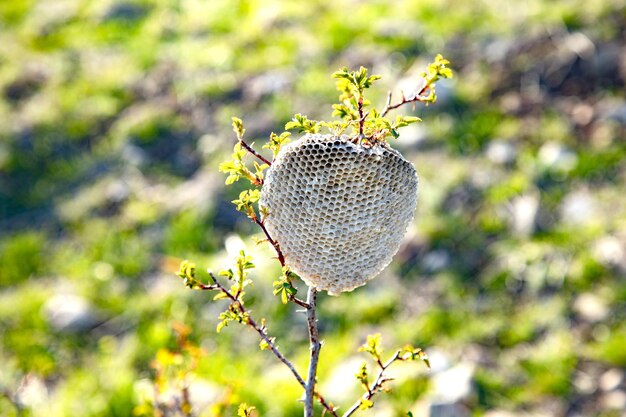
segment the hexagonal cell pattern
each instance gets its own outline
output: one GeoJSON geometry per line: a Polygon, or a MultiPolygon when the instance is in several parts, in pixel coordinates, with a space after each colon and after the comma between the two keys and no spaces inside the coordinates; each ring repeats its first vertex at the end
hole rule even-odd
{"type": "Polygon", "coordinates": [[[414,166],[398,152],[382,144],[367,148],[353,143],[345,137],[308,134],[283,148],[267,172],[259,203],[270,211],[265,223],[271,236],[278,241],[288,266],[308,284],[334,295],[362,286],[388,265],[398,249],[409,224],[413,219],[417,197],[418,179],[414,166]]]}

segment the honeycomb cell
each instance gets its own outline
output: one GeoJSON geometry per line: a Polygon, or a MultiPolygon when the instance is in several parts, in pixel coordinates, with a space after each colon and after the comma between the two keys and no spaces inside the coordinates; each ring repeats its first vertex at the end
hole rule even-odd
{"type": "Polygon", "coordinates": [[[288,266],[308,284],[334,295],[362,286],[389,264],[413,218],[417,199],[418,179],[414,167],[397,152],[384,144],[367,148],[353,143],[346,138],[327,135],[307,135],[285,146],[267,171],[260,202],[270,213],[266,220],[268,231],[279,243],[288,266]]]}

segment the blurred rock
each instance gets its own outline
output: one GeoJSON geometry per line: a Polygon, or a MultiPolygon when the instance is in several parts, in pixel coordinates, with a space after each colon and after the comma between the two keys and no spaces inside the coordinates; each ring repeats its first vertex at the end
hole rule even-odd
{"type": "Polygon", "coordinates": [[[484,51],[483,51],[485,58],[488,62],[492,64],[501,62],[505,60],[510,52],[513,48],[516,42],[512,39],[501,38],[497,38],[489,41],[484,47],[484,51]]]}
{"type": "Polygon", "coordinates": [[[208,408],[219,400],[222,394],[222,389],[217,385],[206,380],[197,378],[193,378],[192,380],[188,381],[189,385],[189,398],[193,408],[199,412],[198,414],[202,414],[202,412],[208,410],[208,408]]]}
{"type": "MultiPolygon", "coordinates": [[[[452,405],[468,398],[472,393],[472,380],[474,373],[474,364],[462,363],[451,368],[433,375],[431,380],[433,389],[431,396],[433,405],[452,405]]],[[[448,415],[443,412],[446,407],[441,407],[440,416],[448,415]]]]}
{"type": "Polygon", "coordinates": [[[573,381],[573,385],[578,393],[585,395],[591,394],[597,390],[597,382],[595,378],[587,372],[581,371],[577,371],[574,376],[573,381]]]}
{"type": "Polygon", "coordinates": [[[570,193],[564,198],[560,208],[561,219],[564,223],[574,225],[581,225],[593,221],[598,214],[597,205],[595,200],[590,193],[585,190],[579,190],[570,193]]]}
{"type": "Polygon", "coordinates": [[[575,105],[571,113],[572,120],[578,125],[582,126],[586,126],[593,120],[594,114],[594,108],[590,105],[586,103],[580,103],[575,105]]]}
{"type": "Polygon", "coordinates": [[[55,330],[63,332],[79,332],[88,330],[94,327],[98,322],[97,316],[89,302],[85,299],[79,296],[70,294],[58,294],[51,297],[42,307],[42,311],[46,319],[55,330]]]}
{"type": "Polygon", "coordinates": [[[132,166],[142,166],[147,162],[148,158],[147,154],[139,147],[135,145],[130,144],[126,144],[122,150],[121,157],[124,162],[132,166]]]}
{"type": "Polygon", "coordinates": [[[521,415],[509,411],[503,410],[493,410],[486,412],[483,417],[517,417],[521,415]]]}
{"type": "Polygon", "coordinates": [[[244,98],[247,101],[258,102],[262,97],[284,91],[291,86],[293,82],[293,78],[292,74],[282,71],[271,71],[259,75],[248,80],[244,86],[243,90],[244,98]]]}
{"type": "Polygon", "coordinates": [[[557,171],[567,172],[570,171],[576,167],[578,160],[577,155],[572,151],[560,143],[554,142],[547,142],[539,149],[538,158],[541,163],[548,168],[557,171]]]}
{"type": "Polygon", "coordinates": [[[115,180],[108,184],[105,191],[107,200],[114,203],[119,203],[124,201],[128,198],[130,194],[130,190],[129,185],[125,182],[121,180],[115,180]]]}
{"type": "Polygon", "coordinates": [[[517,150],[514,145],[507,141],[497,139],[490,142],[488,147],[486,151],[486,156],[492,163],[502,165],[507,165],[511,164],[516,161],[517,155],[517,150]]]}
{"type": "Polygon", "coordinates": [[[102,18],[103,23],[104,22],[115,20],[132,21],[138,20],[144,17],[148,12],[148,7],[140,4],[125,2],[118,2],[120,3],[115,3],[107,10],[102,18]]]}
{"type": "Polygon", "coordinates": [[[513,199],[511,208],[512,214],[512,227],[515,233],[525,236],[528,236],[534,233],[536,226],[540,203],[539,196],[535,194],[526,194],[513,199]]]}
{"type": "Polygon", "coordinates": [[[469,417],[470,415],[469,410],[464,406],[460,404],[431,404],[429,410],[428,417],[469,417]]]}
{"type": "Polygon", "coordinates": [[[599,401],[600,406],[604,409],[617,410],[626,410],[626,392],[620,390],[618,391],[612,391],[602,395],[599,401]]]}
{"type": "Polygon", "coordinates": [[[429,252],[422,257],[421,264],[422,268],[426,271],[432,273],[437,272],[444,269],[450,265],[451,259],[449,252],[444,249],[432,250],[434,251],[429,252]]]}
{"type": "Polygon", "coordinates": [[[32,409],[36,409],[40,406],[45,404],[48,400],[49,396],[48,390],[43,380],[32,374],[27,374],[22,379],[16,393],[15,400],[20,406],[32,409]]]}
{"type": "Polygon", "coordinates": [[[606,319],[609,313],[609,309],[605,301],[593,293],[583,293],[576,298],[572,306],[573,310],[584,320],[590,322],[597,322],[606,319]]]}
{"type": "Polygon", "coordinates": [[[580,32],[574,32],[567,35],[562,41],[560,45],[575,54],[582,58],[590,58],[594,54],[595,50],[595,45],[584,33],[580,32]]]}
{"type": "Polygon", "coordinates": [[[597,49],[597,51],[593,56],[591,60],[591,70],[595,78],[604,78],[610,80],[616,79],[619,74],[619,70],[621,50],[621,46],[616,43],[609,43],[603,45],[597,49]]]}
{"type": "Polygon", "coordinates": [[[626,249],[623,243],[617,238],[613,236],[606,236],[596,241],[593,247],[592,252],[595,259],[603,265],[611,267],[620,267],[626,270],[626,249]]]}
{"type": "Polygon", "coordinates": [[[547,397],[541,401],[539,405],[532,410],[530,414],[534,417],[547,417],[564,416],[566,413],[566,405],[561,399],[557,398],[553,398],[547,397]]]}
{"type": "Polygon", "coordinates": [[[399,147],[412,147],[419,148],[428,142],[428,134],[427,130],[423,125],[419,123],[415,123],[401,129],[400,134],[396,142],[399,147]]]}
{"type": "Polygon", "coordinates": [[[431,371],[433,374],[442,372],[450,368],[451,364],[449,359],[448,359],[447,355],[440,350],[434,348],[428,350],[430,364],[431,366],[431,371]]]}
{"type": "Polygon", "coordinates": [[[617,389],[624,380],[625,374],[624,370],[616,368],[612,368],[603,373],[600,377],[599,382],[599,387],[604,391],[612,391],[617,389]]]}
{"type": "Polygon", "coordinates": [[[176,212],[193,207],[202,213],[215,205],[214,197],[217,191],[221,189],[223,182],[223,176],[211,169],[200,169],[190,179],[178,185],[169,192],[164,195],[162,202],[168,210],[176,212]]]}
{"type": "Polygon", "coordinates": [[[617,122],[622,124],[626,124],[626,102],[622,102],[613,106],[608,110],[606,114],[606,118],[617,122]]]}
{"type": "Polygon", "coordinates": [[[355,388],[356,385],[352,383],[346,383],[346,381],[354,381],[354,376],[359,369],[363,361],[362,358],[352,357],[345,360],[334,367],[332,372],[325,382],[322,385],[321,392],[333,393],[330,397],[333,403],[345,403],[354,400],[355,388]]]}

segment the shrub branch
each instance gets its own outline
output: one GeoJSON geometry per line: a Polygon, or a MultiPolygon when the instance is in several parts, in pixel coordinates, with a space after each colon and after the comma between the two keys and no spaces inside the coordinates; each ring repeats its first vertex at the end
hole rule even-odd
{"type": "Polygon", "coordinates": [[[375,394],[382,390],[385,383],[393,379],[385,376],[385,371],[396,361],[401,359],[401,352],[399,349],[388,361],[383,364],[377,361],[380,367],[380,370],[374,382],[368,387],[366,392],[341,416],[344,417],[349,417],[362,407],[362,403],[371,401],[375,394]]]}

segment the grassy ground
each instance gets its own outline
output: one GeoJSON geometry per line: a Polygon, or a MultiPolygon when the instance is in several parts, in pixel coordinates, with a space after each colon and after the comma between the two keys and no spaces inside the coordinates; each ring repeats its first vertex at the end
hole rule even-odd
{"type": "MultiPolygon", "coordinates": [[[[355,351],[369,333],[382,332],[388,346],[410,343],[424,347],[434,359],[431,375],[419,367],[398,369],[394,389],[367,415],[426,415],[485,416],[623,416],[626,405],[626,61],[626,10],[619,0],[496,2],[450,0],[381,2],[375,1],[114,0],[97,2],[20,0],[0,2],[0,383],[1,415],[120,416],[144,413],[156,377],[152,363],[160,349],[176,349],[175,322],[191,327],[191,341],[207,351],[192,374],[194,413],[204,415],[233,415],[240,400],[256,406],[262,416],[301,416],[300,388],[270,354],[259,351],[254,335],[232,324],[218,336],[214,331],[221,305],[203,294],[186,290],[172,272],[184,257],[217,270],[227,265],[243,244],[258,259],[250,307],[267,320],[282,349],[302,367],[308,359],[304,320],[271,295],[271,283],[279,273],[266,246],[255,246],[248,236],[257,231],[229,205],[238,190],[225,188],[216,167],[233,145],[229,116],[239,115],[259,143],[299,111],[315,119],[327,118],[336,95],[330,74],[339,67],[365,65],[384,77],[372,99],[383,104],[387,89],[399,90],[439,51],[452,61],[456,77],[440,87],[437,105],[414,110],[425,123],[406,129],[396,145],[421,174],[418,213],[407,240],[392,265],[366,287],[337,298],[321,296],[320,327],[325,341],[320,367],[322,389],[345,410],[357,393],[355,351]]],[[[178,378],[172,363],[170,379],[178,378]]]]}

